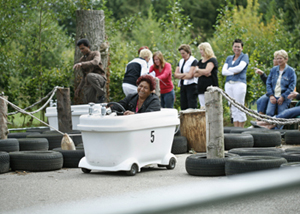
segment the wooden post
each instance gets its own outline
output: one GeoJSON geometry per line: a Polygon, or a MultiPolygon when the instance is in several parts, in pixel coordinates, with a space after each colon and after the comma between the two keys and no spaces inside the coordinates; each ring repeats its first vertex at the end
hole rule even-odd
{"type": "MultiPolygon", "coordinates": [[[[0,139],[7,139],[8,130],[7,123],[7,102],[3,101],[5,100],[0,99],[0,139]]],[[[7,100],[8,98],[8,96],[3,96],[1,93],[0,97],[1,96],[7,100]]]]}
{"type": "Polygon", "coordinates": [[[156,77],[155,79],[156,83],[155,93],[160,99],[160,82],[159,78],[156,77]]]}
{"type": "Polygon", "coordinates": [[[193,109],[188,109],[186,110],[180,111],[180,129],[181,135],[186,137],[189,149],[192,149],[197,152],[205,152],[206,150],[206,125],[205,110],[193,109]]]}
{"type": "Polygon", "coordinates": [[[217,91],[211,90],[208,88],[209,90],[205,92],[205,96],[206,118],[206,144],[207,148],[206,150],[207,154],[207,158],[223,158],[224,156],[224,144],[223,121],[223,116],[222,95],[217,91]]]}
{"type": "MultiPolygon", "coordinates": [[[[82,55],[79,49],[76,44],[79,39],[86,38],[89,40],[91,47],[90,47],[92,51],[100,51],[102,64],[105,72],[107,72],[108,58],[109,45],[106,41],[105,32],[105,16],[103,10],[76,10],[76,28],[75,47],[74,64],[77,63],[82,55]]],[[[74,72],[75,79],[74,82],[75,90],[80,82],[82,78],[82,74],[81,69],[75,69],[74,72]]],[[[75,104],[80,104],[84,103],[83,98],[83,92],[79,97],[75,99],[75,104]]]]}
{"type": "Polygon", "coordinates": [[[68,88],[64,88],[62,89],[58,89],[56,93],[57,99],[57,111],[58,123],[58,127],[61,132],[68,133],[72,131],[72,121],[71,108],[70,93],[70,89],[68,88]]]}

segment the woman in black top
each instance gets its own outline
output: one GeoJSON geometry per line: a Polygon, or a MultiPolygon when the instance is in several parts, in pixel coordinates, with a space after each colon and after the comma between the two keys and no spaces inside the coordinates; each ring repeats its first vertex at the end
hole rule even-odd
{"type": "Polygon", "coordinates": [[[198,96],[201,107],[201,109],[205,109],[205,103],[204,94],[208,86],[218,86],[218,79],[217,75],[218,69],[218,63],[211,46],[209,43],[205,42],[201,43],[198,47],[200,51],[201,57],[202,59],[197,63],[198,68],[195,70],[194,77],[198,77],[198,83],[197,87],[198,91],[198,96]]]}

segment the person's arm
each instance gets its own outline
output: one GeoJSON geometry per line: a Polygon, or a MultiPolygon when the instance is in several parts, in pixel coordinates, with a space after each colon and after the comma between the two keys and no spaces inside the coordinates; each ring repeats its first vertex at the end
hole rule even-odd
{"type": "Polygon", "coordinates": [[[160,111],[161,107],[159,99],[157,95],[155,94],[151,94],[148,96],[153,96],[154,98],[155,99],[151,99],[151,101],[143,112],[147,112],[160,111]]]}
{"type": "Polygon", "coordinates": [[[266,85],[267,77],[268,77],[264,72],[261,76],[260,74],[260,77],[264,84],[266,85]]]}
{"type": "Polygon", "coordinates": [[[182,79],[185,75],[185,74],[180,72],[179,70],[179,66],[177,66],[174,74],[174,77],[178,79],[182,79]]]}
{"type": "Polygon", "coordinates": [[[285,99],[287,99],[288,95],[292,92],[293,92],[296,85],[295,82],[296,84],[296,75],[293,74],[293,76],[292,74],[289,82],[289,85],[287,89],[284,93],[281,94],[281,98],[282,97],[285,99]]]}
{"type": "Polygon", "coordinates": [[[300,100],[300,94],[298,92],[294,91],[290,93],[287,98],[292,100],[295,99],[300,100]]]}
{"type": "Polygon", "coordinates": [[[189,72],[185,73],[185,76],[181,79],[190,79],[194,78],[194,74],[197,67],[198,62],[196,59],[192,62],[189,72]]]}
{"type": "Polygon", "coordinates": [[[266,88],[267,92],[266,95],[269,97],[274,95],[274,92],[272,86],[272,77],[273,75],[272,68],[269,75],[267,78],[266,84],[266,88]]]}
{"type": "Polygon", "coordinates": [[[237,66],[228,68],[229,73],[230,72],[234,72],[232,73],[237,74],[244,70],[244,69],[247,65],[248,64],[244,61],[241,61],[237,66]]]}
{"type": "Polygon", "coordinates": [[[82,69],[87,69],[92,66],[96,66],[99,65],[100,61],[101,63],[101,59],[100,52],[96,51],[94,56],[92,60],[84,62],[81,62],[81,65],[82,69]]]}
{"type": "Polygon", "coordinates": [[[230,76],[235,74],[233,72],[228,70],[228,63],[225,63],[223,66],[222,71],[222,75],[225,76],[230,76]]]}
{"type": "Polygon", "coordinates": [[[165,63],[165,67],[163,68],[164,72],[163,72],[159,75],[155,76],[164,82],[166,82],[170,77],[172,73],[172,71],[171,64],[167,63],[165,63]]]}
{"type": "Polygon", "coordinates": [[[199,68],[195,70],[195,72],[194,77],[207,76],[205,77],[211,76],[211,73],[214,67],[214,64],[211,62],[207,63],[207,64],[205,69],[201,69],[199,68]]]}

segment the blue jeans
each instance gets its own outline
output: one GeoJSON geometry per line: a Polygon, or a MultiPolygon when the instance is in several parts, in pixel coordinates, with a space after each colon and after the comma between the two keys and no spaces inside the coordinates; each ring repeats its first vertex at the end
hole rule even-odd
{"type": "Polygon", "coordinates": [[[269,97],[264,94],[264,95],[260,97],[257,101],[257,112],[260,113],[260,112],[265,114],[267,109],[267,106],[269,101],[269,97]]]}
{"type": "Polygon", "coordinates": [[[285,110],[276,116],[276,118],[286,118],[284,119],[294,118],[300,115],[300,106],[298,106],[288,109],[285,110]]]}
{"type": "Polygon", "coordinates": [[[174,107],[174,103],[175,95],[174,89],[171,89],[173,90],[169,92],[164,94],[161,94],[161,107],[164,108],[172,108],[174,107]]]}
{"type": "MultiPolygon", "coordinates": [[[[291,100],[289,99],[285,99],[281,105],[276,104],[272,104],[269,99],[266,114],[270,116],[274,116],[275,115],[275,111],[277,107],[277,115],[281,114],[284,110],[288,109],[288,107],[291,102],[291,100]]],[[[276,100],[280,99],[276,97],[276,100]]]]}

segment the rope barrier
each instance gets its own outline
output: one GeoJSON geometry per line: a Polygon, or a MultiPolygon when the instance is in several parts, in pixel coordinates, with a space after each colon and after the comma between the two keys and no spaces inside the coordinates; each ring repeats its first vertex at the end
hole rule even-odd
{"type": "Polygon", "coordinates": [[[271,117],[267,115],[263,115],[258,113],[253,110],[247,108],[236,101],[225,92],[221,89],[218,87],[210,86],[206,89],[209,91],[217,91],[221,93],[224,98],[225,98],[233,105],[241,111],[254,118],[268,123],[273,124],[283,125],[299,123],[300,122],[300,118],[294,118],[290,119],[278,118],[271,117]]]}
{"type": "MultiPolygon", "coordinates": [[[[44,97],[40,100],[33,104],[23,109],[24,110],[30,109],[31,108],[40,103],[44,100],[51,94],[50,98],[49,98],[41,108],[32,112],[29,113],[33,114],[36,113],[40,111],[46,107],[55,94],[58,88],[59,89],[64,87],[55,86],[57,87],[54,87],[52,91],[50,92],[44,97]]],[[[12,115],[19,113],[20,111],[16,109],[17,111],[9,113],[8,114],[9,116],[12,115]]]]}

